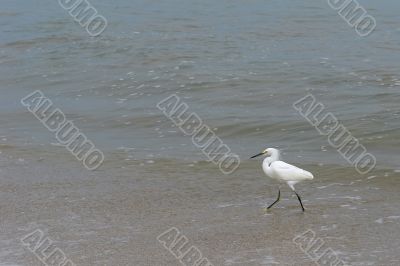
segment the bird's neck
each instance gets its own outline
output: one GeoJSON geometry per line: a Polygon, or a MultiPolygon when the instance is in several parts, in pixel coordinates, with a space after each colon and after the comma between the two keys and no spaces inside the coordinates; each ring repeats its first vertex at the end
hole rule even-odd
{"type": "Polygon", "coordinates": [[[265,166],[266,167],[270,167],[270,164],[275,161],[278,161],[279,159],[279,154],[277,155],[273,155],[269,157],[266,157],[263,162],[263,163],[265,166]]]}
{"type": "Polygon", "coordinates": [[[273,177],[273,171],[271,167],[271,163],[275,162],[273,161],[278,161],[280,159],[279,152],[275,153],[273,153],[270,157],[266,157],[263,162],[262,166],[264,171],[268,176],[273,177]]]}
{"type": "Polygon", "coordinates": [[[280,155],[279,151],[275,151],[277,152],[273,152],[270,157],[265,158],[270,160],[268,161],[271,163],[275,161],[279,161],[280,159],[280,155]]]}
{"type": "Polygon", "coordinates": [[[271,163],[273,162],[271,157],[268,157],[263,160],[263,162],[262,167],[265,173],[270,177],[272,177],[273,173],[272,172],[271,163]]]}

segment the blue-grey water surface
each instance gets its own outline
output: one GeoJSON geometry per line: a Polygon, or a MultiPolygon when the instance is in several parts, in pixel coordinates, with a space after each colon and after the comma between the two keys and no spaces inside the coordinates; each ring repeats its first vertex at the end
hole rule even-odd
{"type": "Polygon", "coordinates": [[[398,158],[400,126],[400,46],[399,1],[358,0],[377,21],[376,31],[366,37],[360,37],[325,1],[297,0],[146,1],[94,0],[89,1],[108,22],[108,28],[98,37],[91,37],[55,0],[2,0],[0,11],[0,146],[3,169],[3,200],[7,206],[17,206],[15,210],[4,208],[2,216],[12,217],[4,227],[7,232],[2,243],[7,243],[7,252],[0,253],[0,265],[31,265],[39,262],[17,243],[19,232],[36,225],[48,228],[49,234],[67,248],[70,239],[70,252],[78,265],[178,265],[178,261],[155,240],[157,235],[171,226],[179,226],[218,265],[296,265],[313,265],[307,256],[296,250],[297,257],[288,258],[292,237],[310,227],[332,242],[349,263],[356,265],[396,265],[399,259],[395,244],[399,220],[388,218],[399,216],[396,178],[400,166],[398,158]],[[92,182],[87,178],[92,175],[65,149],[56,145],[56,139],[19,101],[34,90],[40,90],[55,103],[105,155],[105,162],[92,182]],[[315,185],[300,187],[312,210],[306,221],[301,218],[294,198],[284,202],[277,212],[265,216],[256,211],[275,197],[276,189],[263,179],[259,161],[248,162],[248,157],[268,147],[282,148],[285,160],[312,168],[316,177],[315,185]],[[203,120],[242,160],[241,168],[232,176],[224,176],[191,142],[155,105],[173,93],[179,95],[203,120]],[[363,177],[292,107],[292,103],[311,92],[377,159],[376,172],[363,177]],[[116,234],[129,238],[131,229],[140,232],[136,239],[114,240],[123,252],[100,254],[116,234]],[[108,213],[110,221],[101,213],[115,208],[118,202],[147,202],[129,212],[108,213]],[[78,194],[76,200],[58,198],[66,196],[67,191],[78,194]],[[268,237],[268,223],[271,218],[272,239],[266,240],[260,236],[268,237]],[[107,223],[113,224],[107,234],[99,233],[107,223]],[[171,205],[161,205],[175,191],[171,205]],[[47,217],[46,207],[59,211],[47,217]],[[243,230],[237,239],[231,234],[239,229],[243,230]],[[38,170],[31,177],[27,177],[30,168],[38,170]],[[232,226],[222,233],[224,221],[232,226]],[[241,208],[249,209],[244,217],[241,208]],[[90,210],[95,210],[94,218],[90,216],[90,210]],[[281,239],[281,231],[289,233],[281,239]],[[86,238],[79,233],[93,234],[86,238]],[[42,214],[37,218],[32,210],[42,214]],[[160,253],[165,257],[150,257],[160,253]],[[68,229],[75,230],[72,237],[68,229]]]}

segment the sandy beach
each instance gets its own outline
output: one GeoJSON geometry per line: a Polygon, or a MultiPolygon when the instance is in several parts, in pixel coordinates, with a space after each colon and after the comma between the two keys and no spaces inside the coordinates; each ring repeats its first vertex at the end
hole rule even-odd
{"type": "Polygon", "coordinates": [[[340,258],[349,265],[396,265],[398,258],[396,254],[398,240],[399,196],[394,185],[399,174],[383,170],[377,171],[368,178],[360,178],[352,168],[303,165],[315,173],[316,180],[297,186],[307,210],[302,214],[297,201],[288,188],[283,188],[282,201],[267,213],[262,208],[275,199],[277,185],[263,177],[257,161],[246,161],[233,175],[225,176],[213,165],[206,162],[191,164],[180,161],[135,162],[111,165],[94,172],[83,170],[79,164],[60,151],[56,159],[40,159],[20,151],[16,152],[5,149],[1,154],[1,182],[0,195],[2,223],[1,252],[1,265],[42,265],[38,258],[22,244],[21,238],[39,228],[77,265],[180,265],[179,261],[157,240],[158,236],[172,227],[176,228],[214,265],[313,265],[313,260],[301,250],[292,239],[308,230],[313,230],[317,237],[324,241],[324,248],[332,248],[340,258]],[[108,169],[113,169],[112,174],[108,174],[108,169]]]}

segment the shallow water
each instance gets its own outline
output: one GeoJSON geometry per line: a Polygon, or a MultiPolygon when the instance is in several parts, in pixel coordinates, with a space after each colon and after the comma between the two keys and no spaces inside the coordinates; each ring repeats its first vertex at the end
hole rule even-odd
{"type": "Polygon", "coordinates": [[[367,0],[365,4],[379,22],[376,30],[367,38],[361,38],[324,2],[285,1],[273,2],[255,1],[247,5],[237,1],[189,3],[182,1],[161,2],[129,1],[119,0],[109,4],[99,0],[92,4],[110,21],[107,30],[98,38],[90,38],[57,3],[46,4],[47,11],[33,8],[39,1],[29,1],[22,6],[15,1],[4,1],[0,19],[4,26],[0,43],[2,92],[0,107],[2,113],[0,134],[7,139],[1,142],[36,146],[40,144],[50,145],[49,134],[21,106],[20,99],[35,90],[41,90],[103,150],[112,151],[122,147],[135,149],[137,159],[149,155],[178,158],[184,156],[199,160],[202,155],[171,124],[155,106],[158,102],[172,93],[178,93],[190,107],[190,111],[195,112],[237,153],[246,158],[263,146],[276,146],[288,152],[288,156],[310,163],[320,160],[337,164],[347,163],[336,153],[323,151],[328,142],[293,109],[292,104],[310,92],[334,114],[367,149],[377,157],[379,166],[399,167],[395,156],[399,126],[399,92],[400,80],[397,61],[398,32],[394,10],[399,4],[395,1],[386,1],[382,6],[367,0]]]}
{"type": "MultiPolygon", "coordinates": [[[[2,185],[0,195],[2,218],[2,249],[1,260],[4,265],[39,265],[37,260],[21,243],[19,239],[36,229],[40,229],[78,265],[179,265],[178,261],[156,240],[157,236],[172,227],[176,227],[215,265],[313,265],[312,261],[294,242],[294,238],[308,230],[315,232],[315,237],[324,241],[323,249],[332,248],[340,259],[350,265],[397,265],[397,256],[399,216],[397,182],[400,173],[381,170],[368,177],[360,177],[353,168],[328,165],[302,165],[317,176],[314,181],[297,185],[298,192],[302,197],[307,212],[302,213],[297,200],[288,187],[282,187],[282,200],[267,213],[262,209],[275,199],[278,185],[264,179],[256,161],[243,162],[238,170],[227,177],[204,161],[192,164],[182,160],[157,160],[153,163],[142,161],[121,163],[123,167],[107,165],[107,170],[93,172],[81,171],[76,162],[69,161],[68,156],[55,151],[63,162],[56,164],[45,159],[38,162],[30,156],[23,153],[16,153],[9,157],[2,155],[0,160],[2,185]]],[[[114,155],[115,162],[120,155],[114,155]]]]}
{"type": "Polygon", "coordinates": [[[0,15],[0,73],[1,87],[0,108],[1,208],[5,233],[0,240],[7,248],[0,252],[0,265],[33,265],[40,263],[18,241],[23,234],[37,226],[47,231],[74,260],[77,265],[178,265],[178,261],[156,241],[156,236],[173,225],[179,228],[216,265],[309,265],[313,262],[291,242],[296,235],[311,228],[348,262],[354,265],[396,265],[399,256],[396,248],[399,219],[397,180],[400,165],[398,160],[400,101],[398,1],[365,1],[361,3],[377,21],[377,28],[369,37],[360,38],[325,1],[187,1],[90,1],[110,24],[100,37],[92,38],[56,2],[3,0],[0,15]],[[105,155],[104,164],[95,172],[87,171],[66,149],[58,146],[55,137],[19,101],[34,90],[42,90],[105,155]],[[173,93],[178,94],[231,149],[240,156],[242,162],[235,174],[224,176],[192,143],[155,105],[173,93]],[[366,175],[360,175],[291,105],[311,92],[377,159],[376,169],[366,175]],[[308,211],[301,215],[295,198],[286,190],[284,199],[272,213],[264,214],[261,209],[276,196],[276,185],[264,178],[258,161],[248,161],[248,157],[267,147],[281,148],[285,160],[314,172],[315,180],[298,186],[308,211]]]}

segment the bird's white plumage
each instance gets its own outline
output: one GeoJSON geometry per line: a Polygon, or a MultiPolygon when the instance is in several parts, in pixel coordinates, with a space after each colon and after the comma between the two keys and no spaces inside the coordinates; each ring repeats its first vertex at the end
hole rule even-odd
{"type": "MultiPolygon", "coordinates": [[[[273,148],[269,148],[250,158],[254,158],[263,155],[268,156],[263,160],[262,167],[265,174],[271,178],[279,181],[286,182],[289,187],[293,190],[297,197],[300,203],[301,207],[304,213],[304,208],[300,197],[295,190],[294,185],[301,181],[313,179],[313,174],[305,170],[282,161],[280,161],[280,154],[279,150],[273,148]]],[[[280,189],[279,191],[277,200],[267,207],[268,210],[270,208],[279,201],[280,197],[280,189]]]]}
{"type": "Polygon", "coordinates": [[[279,181],[286,182],[294,191],[294,185],[301,181],[314,179],[312,173],[295,166],[282,161],[280,161],[280,154],[279,150],[273,148],[269,148],[261,152],[268,156],[263,161],[262,168],[266,175],[271,178],[279,181]]]}
{"type": "Polygon", "coordinates": [[[282,161],[274,161],[268,165],[264,165],[268,163],[263,163],[263,167],[264,172],[269,176],[274,179],[284,181],[298,181],[309,180],[313,179],[313,175],[309,172],[297,167],[282,161]],[[269,166],[270,170],[267,170],[269,166]]]}

